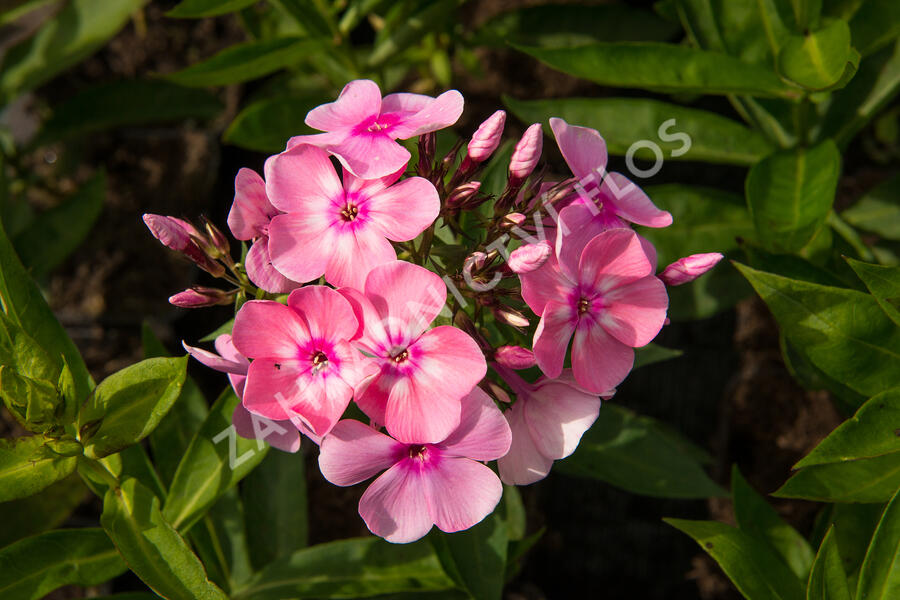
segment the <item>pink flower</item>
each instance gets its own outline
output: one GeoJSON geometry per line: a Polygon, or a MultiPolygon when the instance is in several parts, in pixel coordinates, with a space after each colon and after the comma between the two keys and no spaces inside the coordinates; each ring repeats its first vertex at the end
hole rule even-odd
{"type": "Polygon", "coordinates": [[[290,280],[276,270],[272,263],[268,247],[269,241],[269,225],[272,218],[281,213],[268,201],[265,184],[261,176],[250,168],[241,168],[235,179],[235,196],[228,218],[228,225],[237,240],[255,240],[246,256],[245,265],[248,276],[253,283],[267,292],[279,294],[288,292],[300,286],[297,282],[290,280]]]}
{"type": "Polygon", "coordinates": [[[243,402],[250,412],[277,421],[290,420],[296,416],[318,436],[326,434],[342,415],[353,394],[353,388],[365,377],[366,360],[349,343],[359,325],[350,305],[339,293],[325,286],[308,286],[292,291],[287,306],[271,301],[249,301],[242,306],[235,318],[233,334],[235,347],[243,355],[253,359],[248,370],[243,402]]]}
{"type": "Polygon", "coordinates": [[[510,160],[509,170],[511,185],[518,185],[528,177],[534,169],[538,162],[542,153],[543,135],[541,123],[535,123],[528,127],[515,147],[510,160]]]}
{"type": "Polygon", "coordinates": [[[275,207],[287,213],[275,216],[269,227],[269,248],[275,268],[294,281],[307,282],[315,280],[324,274],[327,281],[336,286],[350,286],[361,289],[369,272],[374,266],[396,260],[396,252],[388,240],[405,241],[412,240],[434,222],[440,210],[440,201],[436,188],[424,178],[412,177],[394,184],[401,175],[399,171],[377,180],[361,180],[345,170],[342,184],[325,152],[313,146],[300,145],[270,158],[265,165],[268,197],[275,207]]]}
{"type": "Polygon", "coordinates": [[[535,333],[533,347],[538,365],[549,378],[556,378],[561,374],[569,340],[575,335],[571,353],[574,376],[580,387],[599,394],[618,385],[632,368],[634,355],[633,348],[646,345],[658,334],[666,317],[668,299],[664,284],[654,276],[655,260],[648,257],[639,236],[629,229],[619,228],[605,231],[596,236],[580,250],[563,241],[557,258],[553,257],[538,270],[520,275],[523,299],[541,319],[535,333]]]}
{"type": "Polygon", "coordinates": [[[354,305],[359,321],[364,324],[363,335],[354,343],[378,364],[380,370],[357,387],[355,401],[372,420],[385,426],[391,435],[401,441],[411,443],[434,443],[446,438],[460,423],[461,400],[486,375],[486,361],[476,342],[459,328],[442,326],[426,330],[445,304],[446,288],[440,277],[424,268],[400,260],[374,268],[368,276],[364,293],[348,288],[340,290],[354,305]]]}
{"type": "Polygon", "coordinates": [[[462,113],[464,100],[457,90],[448,91],[435,98],[417,94],[403,93],[391,94],[382,98],[378,85],[371,80],[355,80],[346,85],[335,102],[319,106],[308,113],[305,123],[311,127],[328,133],[292,137],[287,144],[288,150],[300,144],[314,145],[336,156],[343,166],[356,176],[365,179],[376,179],[404,169],[410,158],[409,152],[395,140],[406,139],[445,128],[456,122],[462,113]]]}
{"type": "Polygon", "coordinates": [[[511,409],[503,413],[509,422],[512,433],[512,443],[508,453],[498,461],[500,476],[504,483],[512,485],[526,485],[544,478],[550,471],[553,461],[567,457],[575,451],[583,434],[588,430],[598,417],[601,401],[597,394],[587,392],[578,386],[569,370],[564,371],[560,377],[555,379],[540,378],[535,384],[528,383],[508,369],[498,365],[497,371],[512,388],[516,395],[516,400],[511,409]]]}
{"type": "Polygon", "coordinates": [[[549,258],[553,250],[549,243],[545,241],[540,241],[533,244],[528,244],[521,246],[513,251],[507,260],[510,270],[519,274],[531,272],[541,267],[549,258]]]}
{"type": "Polygon", "coordinates": [[[690,282],[702,275],[714,267],[724,256],[720,253],[704,253],[691,255],[680,259],[666,267],[659,276],[666,285],[675,286],[690,282]]]}
{"type": "Polygon", "coordinates": [[[455,532],[472,527],[492,512],[502,496],[502,484],[492,470],[479,462],[497,459],[509,451],[511,436],[509,426],[490,398],[477,387],[463,399],[463,419],[447,437],[435,443],[401,443],[358,421],[343,420],[323,439],[319,459],[320,469],[326,479],[339,486],[349,486],[363,481],[386,469],[367,489],[359,502],[359,513],[373,533],[393,543],[408,543],[421,538],[435,525],[444,532],[455,532]]]}

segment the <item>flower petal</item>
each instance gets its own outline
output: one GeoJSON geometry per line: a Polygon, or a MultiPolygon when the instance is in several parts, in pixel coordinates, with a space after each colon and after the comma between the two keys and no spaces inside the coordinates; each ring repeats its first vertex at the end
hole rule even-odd
{"type": "Polygon", "coordinates": [[[301,389],[295,397],[291,410],[305,421],[313,432],[319,436],[325,436],[337,423],[349,404],[353,394],[353,387],[342,379],[338,373],[327,371],[319,373],[310,372],[299,378],[297,384],[301,389]]]}
{"type": "Polygon", "coordinates": [[[241,354],[250,358],[295,358],[297,353],[297,348],[309,340],[309,331],[300,316],[289,308],[277,302],[265,300],[253,300],[244,303],[236,315],[233,331],[234,345],[241,354]]]}
{"type": "Polygon", "coordinates": [[[248,277],[258,287],[270,293],[278,294],[287,293],[301,285],[287,278],[276,269],[272,263],[268,248],[269,236],[263,236],[253,243],[248,252],[244,262],[248,277]]]}
{"type": "Polygon", "coordinates": [[[554,460],[545,456],[539,451],[533,439],[524,415],[524,402],[517,401],[510,410],[506,411],[504,415],[509,423],[512,434],[511,446],[508,452],[498,460],[498,469],[503,482],[510,485],[527,485],[543,479],[549,473],[554,460]]]}
{"type": "Polygon", "coordinates": [[[574,283],[563,274],[556,257],[551,254],[542,266],[531,272],[518,274],[522,285],[522,296],[528,306],[536,314],[540,316],[548,303],[554,301],[558,302],[564,300],[575,287],[574,283]]]}
{"type": "Polygon", "coordinates": [[[604,393],[614,388],[623,381],[633,366],[634,352],[632,348],[609,335],[599,323],[580,325],[575,332],[572,350],[572,367],[577,384],[588,391],[599,394],[604,393]]]}
{"type": "Polygon", "coordinates": [[[273,447],[286,452],[295,453],[299,450],[301,443],[300,433],[290,421],[275,421],[250,413],[240,402],[233,411],[232,422],[238,435],[243,438],[264,441],[273,447]]]}
{"type": "Polygon", "coordinates": [[[247,240],[265,234],[270,220],[278,212],[267,198],[265,183],[260,175],[250,168],[241,168],[235,179],[235,193],[234,200],[227,219],[228,226],[236,239],[247,240]]]}
{"type": "Polygon", "coordinates": [[[406,345],[421,334],[443,309],[446,299],[446,286],[438,275],[422,267],[403,261],[395,261],[374,267],[366,279],[365,293],[383,322],[383,326],[389,333],[391,344],[406,345]]]}
{"type": "Polygon", "coordinates": [[[382,114],[388,113],[390,108],[397,106],[406,109],[421,106],[420,110],[413,114],[402,114],[402,120],[389,129],[393,138],[408,139],[429,132],[440,130],[455,124],[463,112],[464,100],[461,94],[455,90],[449,90],[429,102],[420,104],[419,99],[411,100],[408,95],[394,95],[385,98],[386,103],[382,105],[382,114]]]}
{"type": "Polygon", "coordinates": [[[422,177],[411,177],[391,186],[370,197],[366,203],[369,217],[384,236],[393,241],[406,241],[414,239],[434,222],[440,212],[440,200],[437,191],[432,183],[422,177]]]}
{"type": "Polygon", "coordinates": [[[506,419],[488,395],[477,386],[462,400],[461,423],[448,438],[439,444],[445,455],[469,458],[481,461],[495,460],[506,454],[509,449],[512,435],[506,419]]]}
{"type": "Polygon", "coordinates": [[[290,420],[296,413],[293,409],[304,386],[299,383],[309,371],[309,362],[292,359],[282,359],[260,358],[251,362],[242,399],[245,408],[255,414],[277,421],[290,420]]]}
{"type": "Polygon", "coordinates": [[[307,212],[277,215],[270,224],[268,249],[273,266],[280,272],[292,280],[303,283],[316,280],[323,275],[331,255],[330,245],[334,243],[334,236],[324,215],[307,212]]]}
{"type": "Polygon", "coordinates": [[[329,204],[336,199],[342,199],[344,192],[342,184],[326,152],[320,148],[311,145],[301,144],[271,157],[265,162],[266,192],[271,203],[280,210],[286,212],[305,212],[314,206],[320,208],[329,204]]]}
{"type": "Polygon", "coordinates": [[[373,223],[367,223],[353,230],[349,228],[335,233],[332,237],[333,243],[328,249],[329,257],[325,272],[326,281],[337,287],[346,286],[362,290],[368,275],[376,266],[396,261],[396,251],[373,223]]]}
{"type": "Polygon", "coordinates": [[[425,494],[429,513],[435,525],[444,532],[450,533],[467,529],[480,522],[492,512],[499,502],[503,491],[502,483],[495,473],[488,467],[478,462],[464,458],[443,457],[439,460],[427,465],[422,475],[422,479],[425,484],[425,494]]]}
{"type": "Polygon", "coordinates": [[[574,452],[582,436],[596,420],[601,406],[601,401],[598,395],[589,393],[557,380],[545,380],[540,382],[533,394],[529,396],[524,404],[525,418],[536,446],[542,455],[554,459],[565,458],[574,452]]]}
{"type": "Polygon", "coordinates": [[[607,332],[623,343],[633,347],[641,347],[652,341],[660,331],[665,321],[668,304],[668,298],[665,286],[661,280],[652,275],[616,288],[606,293],[604,297],[607,304],[600,317],[600,322],[607,332]]]}
{"type": "Polygon", "coordinates": [[[667,227],[673,223],[672,215],[668,212],[657,208],[643,190],[625,176],[617,172],[611,172],[605,177],[601,186],[601,193],[604,198],[611,199],[618,215],[633,223],[650,227],[667,227]]]}
{"type": "Polygon", "coordinates": [[[389,468],[403,457],[404,445],[358,421],[345,419],[339,422],[322,440],[318,462],[323,476],[331,483],[340,486],[349,486],[364,481],[389,468]]]}
{"type": "Polygon", "coordinates": [[[379,114],[381,110],[381,92],[377,84],[370,80],[354,80],[345,85],[336,101],[319,106],[309,111],[304,122],[312,128],[324,131],[332,131],[336,129],[349,128],[362,122],[368,118],[379,114]]]}
{"type": "Polygon", "coordinates": [[[593,129],[570,125],[560,118],[551,118],[549,122],[563,157],[575,176],[582,180],[582,185],[592,182],[597,183],[605,172],[608,159],[606,144],[600,133],[593,129]]]}
{"type": "Polygon", "coordinates": [[[214,353],[201,348],[190,346],[182,342],[184,349],[194,358],[206,366],[220,372],[240,374],[246,374],[248,364],[231,360],[214,353]]]}
{"type": "Polygon", "coordinates": [[[351,339],[356,332],[358,325],[352,306],[342,295],[335,290],[326,286],[318,285],[312,285],[293,290],[288,299],[288,306],[299,313],[305,318],[312,339],[334,341],[351,339]]]}
{"type": "Polygon", "coordinates": [[[409,543],[424,537],[432,527],[433,522],[428,510],[424,484],[419,469],[409,458],[393,466],[375,480],[361,497],[359,505],[359,513],[372,533],[381,537],[392,543],[409,543]]]}
{"type": "Polygon", "coordinates": [[[631,229],[609,229],[595,237],[584,247],[579,264],[579,281],[597,291],[604,293],[616,287],[630,283],[652,274],[654,267],[644,250],[639,237],[631,229]]]}
{"type": "Polygon", "coordinates": [[[536,361],[542,372],[550,378],[558,377],[562,371],[566,353],[577,322],[577,315],[570,305],[554,301],[546,304],[540,321],[534,335],[533,346],[536,361]]]}
{"type": "Polygon", "coordinates": [[[325,148],[334,155],[344,167],[360,178],[367,179],[376,179],[387,176],[405,167],[411,157],[410,152],[392,138],[383,132],[369,132],[363,131],[346,136],[337,143],[330,144],[325,148]]]}

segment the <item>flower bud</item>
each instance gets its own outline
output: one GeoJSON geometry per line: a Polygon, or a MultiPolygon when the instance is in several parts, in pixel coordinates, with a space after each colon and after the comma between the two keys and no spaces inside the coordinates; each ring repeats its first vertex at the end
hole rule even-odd
{"type": "Polygon", "coordinates": [[[467,257],[464,262],[464,270],[470,274],[473,269],[480,270],[484,265],[487,259],[487,254],[483,252],[477,251],[467,257]]]}
{"type": "Polygon", "coordinates": [[[429,178],[432,171],[432,165],[435,157],[436,147],[436,139],[434,131],[420,135],[418,142],[418,157],[417,174],[422,177],[429,178]]]}
{"type": "Polygon", "coordinates": [[[518,346],[502,346],[497,348],[494,354],[494,360],[501,365],[516,370],[521,370],[530,368],[536,365],[536,360],[532,351],[518,346]]]}
{"type": "Polygon", "coordinates": [[[528,177],[534,169],[541,156],[543,139],[542,125],[536,122],[527,129],[515,148],[510,161],[509,170],[511,184],[518,185],[528,177]]]}
{"type": "Polygon", "coordinates": [[[184,252],[192,243],[192,234],[200,235],[198,231],[190,224],[178,218],[148,213],[143,215],[143,221],[154,237],[167,247],[178,252],[184,252]]]}
{"type": "Polygon", "coordinates": [[[697,254],[682,258],[667,266],[658,277],[668,286],[675,286],[690,282],[707,272],[717,264],[724,256],[720,253],[705,253],[701,254],[697,254]]]}
{"type": "Polygon", "coordinates": [[[469,200],[479,192],[481,185],[481,183],[477,181],[467,183],[463,184],[454,189],[447,200],[447,206],[450,208],[460,208],[465,202],[469,200]]]}
{"type": "Polygon", "coordinates": [[[525,222],[527,218],[524,214],[520,213],[510,213],[505,215],[501,224],[503,228],[507,229],[515,227],[521,227],[525,222]]]}
{"type": "Polygon", "coordinates": [[[505,404],[511,404],[511,399],[508,393],[502,387],[491,381],[487,381],[487,386],[490,394],[497,400],[505,404]]]}
{"type": "Polygon", "coordinates": [[[493,308],[493,315],[497,320],[517,328],[523,328],[529,325],[528,319],[520,312],[507,306],[498,305],[493,308]]]}
{"type": "Polygon", "coordinates": [[[231,248],[227,239],[223,233],[216,226],[206,219],[204,217],[204,222],[205,228],[208,234],[208,239],[211,244],[211,248],[219,255],[214,258],[224,257],[230,255],[231,248]]]}
{"type": "Polygon", "coordinates": [[[169,303],[182,308],[197,308],[218,305],[226,305],[231,303],[233,299],[233,293],[213,288],[195,286],[174,295],[168,299],[169,303]]]}
{"type": "Polygon", "coordinates": [[[552,252],[552,248],[547,241],[540,241],[536,243],[524,245],[518,248],[511,253],[508,259],[509,268],[514,272],[518,274],[522,274],[529,273],[541,267],[548,259],[552,252]]]}
{"type": "Polygon", "coordinates": [[[498,110],[480,125],[474,133],[467,147],[467,158],[476,163],[480,163],[486,160],[496,150],[499,145],[504,127],[506,118],[506,113],[502,110],[498,110]]]}

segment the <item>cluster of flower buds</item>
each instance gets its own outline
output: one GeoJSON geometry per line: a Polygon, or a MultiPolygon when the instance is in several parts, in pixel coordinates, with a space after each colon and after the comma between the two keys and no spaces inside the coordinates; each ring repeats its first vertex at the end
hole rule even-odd
{"type": "Polygon", "coordinates": [[[498,110],[476,129],[461,159],[462,140],[445,156],[437,157],[435,132],[455,124],[464,109],[462,95],[452,90],[435,98],[412,94],[382,95],[375,82],[350,82],[335,101],[311,110],[305,122],[322,133],[291,138],[284,151],[266,160],[264,177],[246,168],[237,174],[228,225],[235,238],[251,244],[242,264],[233,262],[223,235],[207,224],[205,235],[180,219],[147,214],[144,221],[160,241],[237,287],[230,291],[194,287],[169,299],[181,307],[237,302],[233,331],[216,339],[216,352],[184,346],[201,363],[228,374],[241,403],[232,418],[237,432],[290,452],[298,451],[302,434],[318,445],[321,474],[337,486],[355,485],[377,475],[360,500],[359,512],[372,532],[394,543],[420,539],[434,526],[449,533],[470,527],[495,510],[503,484],[529,484],[546,476],[554,461],[569,456],[633,365],[634,348],[649,344],[666,322],[668,285],[682,284],[712,267],[722,255],[700,255],[680,260],[656,276],[656,249],[629,226],[665,227],[673,220],[622,174],[606,173],[606,146],[598,132],[551,119],[550,126],[573,175],[551,183],[539,169],[544,134],[539,123],[529,126],[512,153],[505,188],[492,196],[476,178],[500,144],[507,114],[498,110]],[[413,173],[407,174],[412,156],[397,140],[417,137],[419,146],[413,173]],[[344,416],[351,402],[368,417],[365,423],[344,416]],[[483,463],[497,460],[499,476],[483,463]]]}

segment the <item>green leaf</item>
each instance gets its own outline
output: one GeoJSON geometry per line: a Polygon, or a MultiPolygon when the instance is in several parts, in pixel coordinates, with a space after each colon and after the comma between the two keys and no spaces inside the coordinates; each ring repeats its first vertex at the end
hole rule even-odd
{"type": "Polygon", "coordinates": [[[576,452],[570,457],[559,462],[557,466],[563,473],[602,480],[631,492],[649,496],[675,498],[702,498],[725,495],[724,491],[708,477],[701,467],[692,443],[678,437],[667,429],[664,435],[659,423],[648,417],[644,417],[607,402],[601,409],[597,421],[583,437],[576,452]]]}
{"type": "Polygon", "coordinates": [[[868,192],[855,204],[840,214],[847,223],[864,230],[875,233],[889,240],[900,241],[900,174],[896,174],[868,192]]]}
{"type": "Polygon", "coordinates": [[[892,0],[865,0],[849,21],[852,34],[853,44],[863,56],[869,55],[889,43],[900,34],[900,4],[892,0]]]}
{"type": "Polygon", "coordinates": [[[868,289],[882,308],[887,316],[900,327],[900,266],[885,266],[858,261],[848,257],[844,257],[847,262],[865,284],[868,289]]]}
{"type": "Polygon", "coordinates": [[[74,456],[63,456],[52,450],[40,435],[9,440],[0,438],[0,503],[30,496],[39,492],[53,483],[66,477],[74,471],[78,459],[74,456]]]}
{"type": "Polygon", "coordinates": [[[101,47],[126,24],[132,14],[143,6],[148,0],[71,0],[51,19],[47,20],[34,36],[10,48],[0,63],[0,105],[6,104],[15,96],[46,82],[58,73],[83,60],[101,47]]]}
{"type": "Polygon", "coordinates": [[[166,13],[166,16],[178,18],[199,18],[215,16],[234,12],[255,4],[257,0],[184,0],[166,13]]]}
{"type": "Polygon", "coordinates": [[[650,343],[640,348],[635,348],[635,358],[633,370],[641,367],[676,358],[684,354],[682,350],[667,348],[654,343],[650,343]]]}
{"type": "Polygon", "coordinates": [[[800,600],[805,597],[803,585],[776,553],[772,552],[768,546],[751,535],[722,523],[709,521],[694,521],[678,519],[663,519],[669,524],[685,533],[695,540],[709,555],[713,557],[742,594],[749,600],[800,600]]]}
{"type": "Polygon", "coordinates": [[[163,517],[160,511],[158,498],[136,480],[132,478],[124,481],[118,489],[109,488],[105,494],[101,524],[129,566],[153,591],[169,600],[228,600],[221,590],[208,580],[202,564],[181,536],[163,517]]]}
{"type": "Polygon", "coordinates": [[[525,537],[526,529],[526,513],[522,498],[516,486],[503,484],[502,508],[503,514],[506,524],[507,534],[510,541],[517,541],[521,540],[525,537]]]}
{"type": "Polygon", "coordinates": [[[222,495],[203,518],[190,530],[190,537],[198,554],[208,571],[211,580],[227,592],[246,582],[252,574],[251,555],[247,541],[247,530],[253,531],[256,527],[258,515],[254,513],[249,527],[245,527],[245,515],[236,488],[231,488],[222,495]]]}
{"type": "Polygon", "coordinates": [[[823,0],[791,0],[795,17],[796,26],[800,30],[805,30],[816,25],[819,21],[822,9],[823,0]]]}
{"type": "Polygon", "coordinates": [[[170,487],[169,499],[164,508],[164,516],[176,529],[187,531],[215,502],[224,491],[235,485],[255,468],[266,455],[268,446],[254,440],[238,437],[231,423],[232,412],[240,401],[229,387],[219,398],[183,456],[170,487]]]}
{"type": "Polygon", "coordinates": [[[206,335],[199,340],[201,342],[214,342],[216,338],[220,335],[225,334],[231,334],[233,329],[234,320],[233,318],[223,324],[210,333],[206,335]]]}
{"type": "Polygon", "coordinates": [[[425,540],[409,544],[391,544],[378,538],[368,537],[342,540],[314,546],[296,552],[287,559],[271,564],[253,577],[250,584],[232,595],[233,600],[281,600],[285,598],[361,598],[400,592],[412,592],[423,594],[429,591],[447,590],[454,587],[452,580],[445,574],[430,544],[425,540]]]}
{"type": "Polygon", "coordinates": [[[850,29],[845,21],[835,20],[822,29],[803,36],[791,36],[778,54],[778,69],[781,75],[808,89],[815,90],[823,90],[832,86],[840,81],[848,67],[854,70],[860,58],[851,47],[851,38],[850,29]]]}
{"type": "Polygon", "coordinates": [[[86,497],[87,489],[76,473],[54,483],[40,492],[29,497],[10,501],[0,504],[0,514],[4,514],[4,526],[0,531],[0,549],[18,540],[59,526],[86,497]]]}
{"type": "Polygon", "coordinates": [[[247,529],[248,543],[253,564],[256,569],[260,569],[272,562],[285,558],[308,544],[308,503],[305,467],[303,453],[293,454],[273,450],[248,477],[241,486],[244,506],[248,515],[253,515],[253,525],[247,529]]]}
{"type": "Polygon", "coordinates": [[[900,452],[888,454],[859,460],[821,464],[801,469],[772,495],[787,498],[798,498],[823,502],[845,502],[882,503],[888,501],[900,485],[900,452]]]}
{"type": "MultiPolygon", "coordinates": [[[[456,22],[456,9],[461,4],[461,0],[435,0],[437,1],[422,4],[423,8],[414,14],[405,15],[391,26],[381,29],[366,63],[369,68],[376,69],[385,65],[398,54],[412,45],[421,41],[427,34],[456,22]]],[[[398,8],[402,8],[403,3],[394,3],[398,8]]]]}
{"type": "Polygon", "coordinates": [[[22,375],[8,366],[0,364],[0,395],[9,411],[25,428],[37,433],[54,433],[62,431],[62,426],[58,424],[57,416],[60,412],[61,405],[57,391],[53,385],[45,381],[35,380],[22,375]]]}
{"type": "Polygon", "coordinates": [[[783,331],[796,345],[801,346],[808,359],[823,372],[864,396],[872,396],[886,389],[900,385],[900,330],[888,319],[872,296],[852,290],[814,284],[786,278],[735,264],[768,305],[783,331]]]}
{"type": "Polygon", "coordinates": [[[770,545],[782,558],[796,576],[804,581],[809,574],[814,558],[814,553],[807,540],[792,527],[783,521],[776,511],[749,485],[735,465],[732,470],[732,490],[734,514],[740,530],[770,545]]]}
{"type": "Polygon", "coordinates": [[[481,600],[499,600],[502,596],[509,538],[506,523],[498,514],[494,513],[467,530],[449,534],[435,530],[428,536],[445,570],[461,589],[465,590],[471,597],[481,600]]]}
{"type": "Polygon", "coordinates": [[[845,572],[844,572],[833,525],[828,530],[821,544],[811,569],[807,586],[807,600],[852,600],[845,572]]]}
{"type": "Polygon", "coordinates": [[[264,152],[279,152],[284,149],[287,141],[291,136],[314,133],[304,122],[307,113],[316,106],[328,101],[323,95],[304,96],[291,94],[268,97],[252,103],[242,109],[224,132],[222,141],[244,148],[264,152]]]}
{"type": "Polygon", "coordinates": [[[554,69],[607,86],[644,89],[652,91],[673,93],[744,94],[755,96],[791,98],[799,97],[799,91],[782,82],[776,74],[764,66],[747,63],[728,55],[671,44],[622,42],[593,44],[569,48],[543,48],[512,45],[516,48],[538,59],[554,69]]]}
{"type": "Polygon", "coordinates": [[[194,87],[221,86],[259,78],[301,61],[308,55],[322,48],[322,41],[293,37],[286,37],[254,42],[249,42],[232,46],[206,60],[165,76],[165,78],[177,84],[194,87]]]}
{"type": "Polygon", "coordinates": [[[900,490],[898,490],[886,508],[872,538],[860,571],[856,596],[856,600],[889,600],[900,596],[900,490]]]}
{"type": "Polygon", "coordinates": [[[57,0],[4,0],[0,5],[0,25],[5,25],[16,21],[25,15],[57,0]]]}
{"type": "MultiPolygon", "coordinates": [[[[665,159],[702,161],[706,162],[745,165],[752,165],[770,153],[774,147],[760,134],[735,121],[710,112],[645,98],[567,98],[524,101],[503,95],[503,103],[524,122],[545,122],[551,117],[559,117],[571,124],[594,128],[601,132],[611,154],[624,155],[636,141],[649,140],[658,145],[665,159]]],[[[658,156],[647,147],[639,147],[634,153],[635,158],[656,161],[658,156]]]]}
{"type": "Polygon", "coordinates": [[[88,457],[102,457],[119,451],[143,439],[153,430],[179,397],[186,374],[187,356],[178,358],[154,358],[145,360],[125,368],[109,376],[98,385],[79,414],[78,425],[81,431],[99,426],[94,433],[82,434],[88,457]]]}
{"type": "Polygon", "coordinates": [[[748,204],[759,238],[768,249],[778,252],[794,252],[806,245],[823,225],[832,205],[841,168],[840,152],[832,141],[828,140],[814,147],[774,153],[752,167],[746,179],[746,192],[748,204]]]}
{"type": "Polygon", "coordinates": [[[39,214],[13,241],[23,263],[36,278],[44,277],[61,264],[86,238],[90,232],[102,209],[106,195],[106,179],[104,171],[100,171],[73,194],[54,207],[39,214]]]}
{"type": "Polygon", "coordinates": [[[126,571],[126,566],[102,529],[96,528],[51,531],[21,540],[0,550],[0,596],[6,600],[29,600],[42,598],[54,590],[65,585],[91,586],[100,584],[126,571]]]}
{"type": "Polygon", "coordinates": [[[83,136],[118,127],[177,121],[190,118],[211,119],[221,112],[223,105],[215,96],[204,90],[191,89],[161,80],[126,80],[89,87],[65,102],[53,108],[52,116],[45,122],[32,145],[38,146],[46,143],[83,136]]]}

